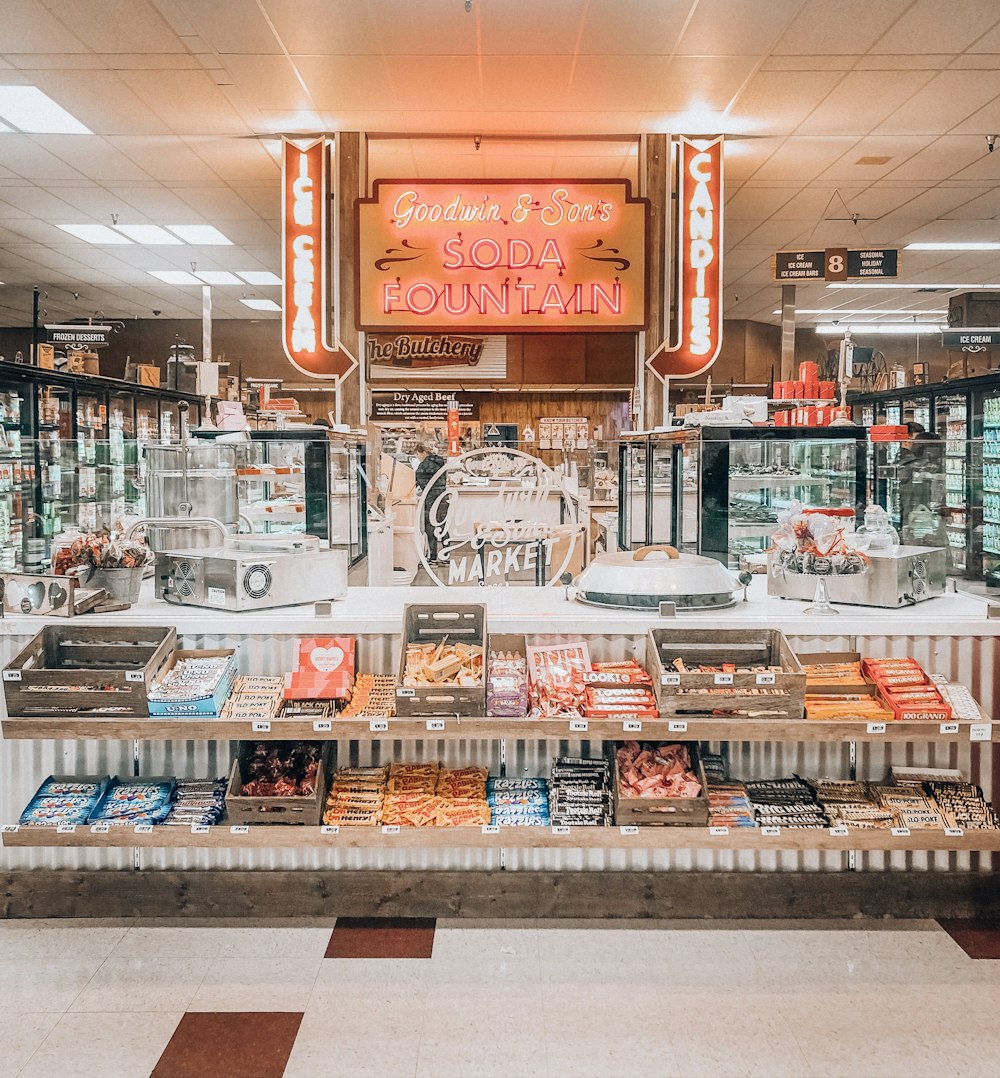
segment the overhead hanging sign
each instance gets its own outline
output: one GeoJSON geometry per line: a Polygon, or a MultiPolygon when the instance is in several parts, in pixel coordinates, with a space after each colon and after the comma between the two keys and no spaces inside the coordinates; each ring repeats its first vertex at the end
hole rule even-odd
{"type": "Polygon", "coordinates": [[[106,347],[109,343],[109,338],[113,327],[106,325],[69,324],[46,324],[48,342],[66,348],[84,348],[89,349],[106,347]]]}
{"type": "Polygon", "coordinates": [[[329,313],[331,297],[330,173],[330,151],[325,137],[308,142],[283,139],[283,223],[282,342],[287,359],[303,373],[315,378],[338,379],[349,373],[358,363],[332,338],[329,313]]]}
{"type": "Polygon", "coordinates": [[[852,278],[879,278],[896,277],[898,272],[898,249],[877,249],[849,250],[845,248],[829,248],[822,251],[788,252],[778,252],[772,256],[772,276],[775,281],[818,280],[843,281],[852,278]]]}
{"type": "Polygon", "coordinates": [[[955,328],[942,331],[942,346],[948,348],[958,348],[979,349],[1000,347],[1000,328],[955,328]]]}
{"type": "Polygon", "coordinates": [[[723,207],[723,140],[721,136],[711,140],[682,138],[679,139],[677,160],[678,225],[676,342],[651,356],[646,363],[661,378],[687,378],[706,370],[715,362],[721,349],[723,324],[722,305],[723,207]]]}
{"type": "Polygon", "coordinates": [[[649,202],[632,196],[628,181],[418,181],[376,181],[373,198],[358,200],[357,318],[360,329],[370,332],[394,330],[437,332],[548,332],[572,330],[637,331],[646,327],[649,202]]]}

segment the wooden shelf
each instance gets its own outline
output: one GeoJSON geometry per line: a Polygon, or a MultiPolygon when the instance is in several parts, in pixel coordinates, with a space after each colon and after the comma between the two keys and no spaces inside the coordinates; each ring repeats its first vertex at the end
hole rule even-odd
{"type": "Polygon", "coordinates": [[[4,847],[155,848],[223,848],[232,849],[297,848],[355,849],[360,848],[487,848],[708,849],[764,851],[773,850],[880,851],[1000,851],[1000,831],[971,831],[954,837],[939,830],[914,830],[906,837],[885,832],[862,830],[834,836],[828,829],[814,830],[780,829],[779,835],[766,835],[759,829],[734,829],[725,834],[714,834],[704,827],[640,827],[632,834],[619,827],[571,827],[564,835],[549,827],[506,827],[497,832],[485,832],[480,828],[402,828],[396,834],[386,834],[378,827],[341,827],[337,833],[325,834],[317,827],[285,825],[251,826],[245,834],[232,834],[229,824],[221,824],[200,835],[183,828],[157,826],[149,833],[136,834],[132,828],[112,828],[106,833],[93,833],[88,825],[69,833],[60,833],[54,828],[27,828],[0,834],[4,847]]]}
{"type": "MultiPolygon", "coordinates": [[[[311,720],[271,719],[269,730],[255,729],[251,720],[63,717],[4,717],[0,722],[4,739],[115,740],[344,740],[381,741],[429,739],[616,740],[635,738],[662,740],[828,742],[872,741],[917,742],[956,742],[972,740],[972,723],[944,724],[937,722],[886,722],[884,732],[871,731],[867,722],[842,720],[834,721],[735,719],[715,716],[645,720],[640,731],[625,730],[622,720],[588,720],[586,730],[575,728],[576,719],[533,720],[449,717],[432,719],[395,718],[386,720],[386,731],[372,726],[380,720],[356,719],[332,719],[329,730],[316,730],[311,720]]],[[[976,740],[1000,740],[1000,730],[985,719],[976,731],[976,740]]]]}

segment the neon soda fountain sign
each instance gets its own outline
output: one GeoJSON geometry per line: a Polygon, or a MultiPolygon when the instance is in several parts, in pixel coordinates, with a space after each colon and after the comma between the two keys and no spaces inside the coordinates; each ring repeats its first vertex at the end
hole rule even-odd
{"type": "MultiPolygon", "coordinates": [[[[413,223],[505,223],[507,218],[515,225],[522,225],[534,216],[544,227],[553,228],[568,224],[612,221],[612,208],[609,202],[583,203],[572,200],[566,188],[557,188],[547,203],[540,205],[532,193],[524,192],[515,197],[512,208],[506,213],[500,202],[487,196],[473,204],[458,194],[446,203],[420,201],[417,191],[406,190],[397,197],[392,212],[394,225],[401,230],[413,223]]],[[[409,285],[403,295],[399,281],[383,283],[383,310],[387,315],[403,311],[423,316],[434,312],[440,300],[447,315],[466,315],[473,307],[485,315],[491,308],[498,316],[511,314],[511,281],[503,281],[496,290],[484,282],[474,285],[445,283],[440,290],[430,282],[418,281],[409,285]]],[[[568,265],[554,237],[546,238],[538,247],[523,238],[508,238],[504,244],[491,237],[481,237],[470,244],[466,253],[464,236],[457,235],[444,241],[444,270],[555,269],[561,276],[568,265]]],[[[616,279],[609,290],[597,282],[590,283],[587,297],[584,284],[577,283],[565,294],[555,282],[548,284],[535,309],[530,305],[539,285],[517,278],[512,287],[520,294],[519,313],[600,314],[603,303],[608,315],[619,316],[622,311],[622,283],[616,279]]]]}

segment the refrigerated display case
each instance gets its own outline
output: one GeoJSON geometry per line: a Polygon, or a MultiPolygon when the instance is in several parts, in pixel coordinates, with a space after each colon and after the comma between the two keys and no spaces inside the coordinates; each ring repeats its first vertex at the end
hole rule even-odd
{"type": "MultiPolygon", "coordinates": [[[[365,476],[366,452],[364,440],[331,433],[323,428],[290,428],[283,430],[257,430],[248,432],[250,441],[238,444],[237,483],[240,513],[254,534],[307,534],[317,536],[325,546],[345,548],[352,566],[367,555],[367,493],[365,476]]],[[[193,431],[196,438],[215,438],[217,431],[193,431]]]]}
{"type": "Polygon", "coordinates": [[[859,517],[866,503],[866,432],[862,427],[836,428],[704,427],[692,430],[623,438],[621,490],[631,492],[620,496],[620,543],[629,547],[661,543],[715,558],[732,567],[739,567],[741,558],[762,563],[780,514],[795,501],[806,507],[850,509],[859,517]],[[656,463],[666,481],[658,493],[646,479],[656,463]]]}

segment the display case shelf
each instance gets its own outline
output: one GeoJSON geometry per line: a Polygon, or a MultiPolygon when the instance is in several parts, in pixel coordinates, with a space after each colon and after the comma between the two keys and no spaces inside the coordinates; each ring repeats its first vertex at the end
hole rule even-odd
{"type": "Polygon", "coordinates": [[[714,716],[644,720],[639,731],[626,729],[622,720],[588,720],[586,730],[579,729],[580,720],[567,718],[543,720],[441,717],[430,719],[330,719],[330,730],[316,728],[312,720],[272,719],[266,731],[250,720],[208,719],[79,718],[59,717],[2,718],[2,736],[8,740],[43,739],[72,740],[357,740],[362,741],[508,739],[617,741],[640,735],[645,739],[757,742],[779,741],[810,742],[892,741],[897,742],[954,742],[971,740],[975,731],[978,740],[1000,740],[996,726],[983,717],[981,723],[887,722],[876,732],[868,722],[842,720],[835,721],[742,719],[714,716]]]}
{"type": "Polygon", "coordinates": [[[112,827],[106,832],[94,833],[88,824],[71,831],[48,827],[30,827],[0,832],[4,848],[34,847],[117,848],[227,848],[236,849],[315,848],[354,849],[471,848],[494,849],[526,848],[655,849],[717,849],[754,851],[783,850],[868,851],[1000,851],[1000,831],[970,831],[952,834],[936,829],[912,829],[909,834],[847,828],[845,833],[832,834],[830,829],[775,828],[771,829],[747,828],[719,829],[681,826],[595,827],[508,827],[486,830],[475,827],[403,827],[387,833],[380,827],[342,826],[332,833],[315,826],[275,825],[250,825],[246,832],[234,833],[225,822],[198,833],[184,827],[154,826],[151,832],[137,832],[131,827],[112,827]]]}

